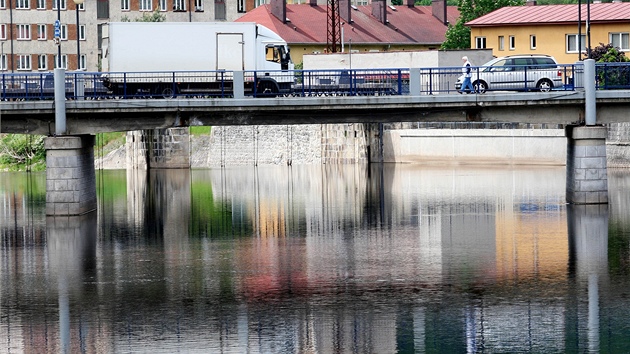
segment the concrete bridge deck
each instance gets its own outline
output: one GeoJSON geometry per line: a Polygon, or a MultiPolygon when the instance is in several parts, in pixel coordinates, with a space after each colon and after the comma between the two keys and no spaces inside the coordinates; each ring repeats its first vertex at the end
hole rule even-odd
{"type": "MultiPolygon", "coordinates": [[[[549,92],[509,93],[497,92],[464,95],[456,94],[445,94],[410,96],[355,96],[250,98],[176,99],[118,99],[66,101],[67,134],[91,134],[105,132],[189,126],[305,124],[405,122],[456,122],[461,121],[578,124],[584,122],[585,91],[553,91],[549,92]]],[[[0,103],[0,133],[13,133],[53,135],[55,131],[55,112],[54,101],[12,101],[0,103]]],[[[602,124],[629,121],[628,110],[630,106],[630,90],[596,91],[597,123],[602,124]]]]}

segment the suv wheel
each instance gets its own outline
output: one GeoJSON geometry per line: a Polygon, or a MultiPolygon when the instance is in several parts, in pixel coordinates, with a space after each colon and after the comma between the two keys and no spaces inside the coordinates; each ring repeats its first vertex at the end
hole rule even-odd
{"type": "Polygon", "coordinates": [[[547,79],[542,79],[544,80],[541,80],[537,83],[536,88],[541,92],[550,92],[553,87],[553,83],[547,79]]]}
{"type": "Polygon", "coordinates": [[[487,84],[483,81],[476,81],[473,83],[473,87],[476,92],[479,93],[483,94],[484,93],[487,91],[487,84]]]}

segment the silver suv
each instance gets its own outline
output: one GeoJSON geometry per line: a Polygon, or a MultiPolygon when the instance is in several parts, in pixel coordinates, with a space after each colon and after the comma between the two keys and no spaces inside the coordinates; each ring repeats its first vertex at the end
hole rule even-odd
{"type": "MultiPolygon", "coordinates": [[[[496,58],[479,67],[473,67],[471,81],[473,86],[478,93],[484,93],[488,90],[526,91],[533,90],[537,90],[543,92],[547,92],[551,90],[555,87],[562,87],[563,82],[562,75],[562,71],[553,57],[546,55],[514,55],[496,58]]],[[[455,86],[458,91],[460,91],[464,78],[464,74],[457,79],[455,86]]]]}

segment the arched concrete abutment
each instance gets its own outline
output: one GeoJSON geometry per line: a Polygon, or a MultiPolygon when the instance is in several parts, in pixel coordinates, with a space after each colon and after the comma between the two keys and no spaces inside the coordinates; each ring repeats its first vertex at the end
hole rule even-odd
{"type": "Polygon", "coordinates": [[[94,160],[94,135],[79,135],[75,136],[65,135],[45,138],[46,162],[46,214],[50,216],[63,216],[82,215],[95,210],[97,206],[95,169],[94,160]]]}
{"type": "Polygon", "coordinates": [[[603,126],[581,126],[571,125],[566,127],[565,132],[567,140],[566,189],[566,199],[568,203],[575,204],[608,204],[608,198],[606,146],[607,128],[603,126]]]}

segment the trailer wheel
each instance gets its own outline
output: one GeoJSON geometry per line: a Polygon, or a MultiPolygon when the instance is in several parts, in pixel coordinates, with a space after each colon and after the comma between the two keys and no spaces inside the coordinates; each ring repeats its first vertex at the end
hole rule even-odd
{"type": "Polygon", "coordinates": [[[172,86],[160,86],[162,87],[158,87],[156,91],[156,95],[166,99],[170,99],[174,98],[177,92],[173,88],[172,86]]]}

